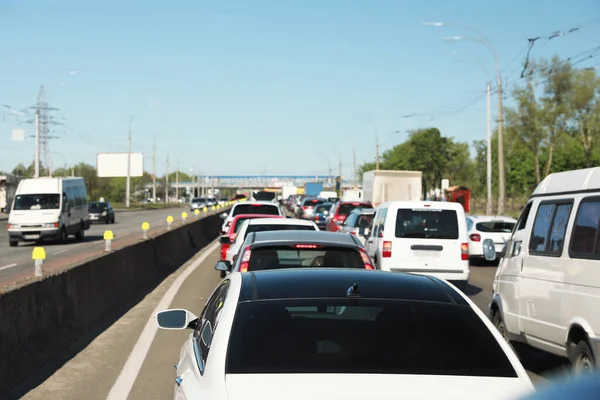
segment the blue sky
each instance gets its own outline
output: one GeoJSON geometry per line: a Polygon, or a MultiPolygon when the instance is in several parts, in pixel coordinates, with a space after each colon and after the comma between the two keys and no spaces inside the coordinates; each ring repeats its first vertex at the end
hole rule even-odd
{"type": "MultiPolygon", "coordinates": [[[[533,56],[573,56],[598,45],[600,24],[584,24],[600,16],[598,0],[555,2],[536,0],[520,1],[282,0],[177,1],[104,1],[99,3],[73,0],[32,1],[0,0],[0,35],[2,39],[0,63],[0,103],[21,109],[34,105],[40,84],[46,85],[46,97],[56,118],[65,118],[65,126],[56,126],[50,145],[54,166],[82,161],[94,164],[97,152],[126,151],[128,118],[134,113],[133,150],[145,153],[145,168],[151,171],[153,139],[157,147],[157,173],[164,174],[168,153],[173,171],[179,157],[180,170],[216,174],[311,174],[336,172],[340,158],[345,176],[352,174],[352,147],[356,149],[358,163],[375,159],[375,136],[379,137],[382,151],[403,140],[408,127],[437,126],[445,135],[469,142],[485,138],[485,74],[478,65],[450,53],[460,51],[477,55],[493,73],[493,56],[482,44],[472,41],[444,42],[441,37],[471,34],[458,27],[422,27],[424,21],[457,22],[473,26],[483,31],[498,50],[505,82],[516,83],[529,38],[584,25],[579,32],[536,44],[533,56]],[[420,114],[409,119],[406,114],[420,114]]],[[[32,162],[34,141],[11,142],[11,129],[22,126],[32,135],[33,127],[4,112],[0,116],[0,170],[11,170],[18,162],[32,162]]],[[[599,56],[579,66],[598,66],[599,56]]]]}

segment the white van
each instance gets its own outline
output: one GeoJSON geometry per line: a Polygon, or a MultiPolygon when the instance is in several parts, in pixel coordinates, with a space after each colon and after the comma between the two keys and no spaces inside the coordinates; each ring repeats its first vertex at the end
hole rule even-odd
{"type": "Polygon", "coordinates": [[[79,242],[84,238],[84,231],[90,228],[87,192],[83,178],[45,178],[25,179],[19,183],[9,216],[8,227],[9,243],[11,247],[17,246],[20,241],[58,240],[65,243],[70,235],[74,235],[79,242]]]}
{"type": "Polygon", "coordinates": [[[502,257],[494,279],[492,300],[490,304],[490,317],[497,328],[510,341],[524,342],[536,348],[570,359],[576,371],[596,366],[600,355],[600,229],[600,167],[551,174],[540,183],[525,206],[509,240],[502,253],[502,257]]]}
{"type": "Polygon", "coordinates": [[[464,209],[460,203],[419,201],[395,201],[381,204],[376,209],[371,228],[369,228],[365,237],[367,252],[379,268],[386,271],[425,274],[452,281],[467,281],[469,276],[469,257],[467,227],[464,209]]]}

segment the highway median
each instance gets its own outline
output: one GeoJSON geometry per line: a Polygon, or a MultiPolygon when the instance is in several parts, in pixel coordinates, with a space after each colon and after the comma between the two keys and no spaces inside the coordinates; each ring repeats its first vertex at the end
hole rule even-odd
{"type": "Polygon", "coordinates": [[[22,286],[13,288],[0,294],[0,387],[0,396],[32,375],[50,361],[54,360],[85,336],[108,326],[192,257],[218,237],[221,224],[220,213],[227,212],[230,208],[220,208],[199,218],[192,214],[187,218],[188,222],[173,223],[170,230],[164,229],[148,232],[148,239],[116,241],[109,253],[98,252],[95,257],[66,269],[53,269],[51,265],[44,265],[44,278],[33,278],[22,286]]]}

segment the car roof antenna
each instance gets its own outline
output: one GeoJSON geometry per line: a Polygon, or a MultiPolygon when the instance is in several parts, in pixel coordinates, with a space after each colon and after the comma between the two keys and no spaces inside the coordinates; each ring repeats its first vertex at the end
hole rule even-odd
{"type": "Polygon", "coordinates": [[[357,283],[355,283],[350,287],[348,288],[347,293],[346,292],[347,297],[355,297],[360,296],[360,291],[357,283]]]}

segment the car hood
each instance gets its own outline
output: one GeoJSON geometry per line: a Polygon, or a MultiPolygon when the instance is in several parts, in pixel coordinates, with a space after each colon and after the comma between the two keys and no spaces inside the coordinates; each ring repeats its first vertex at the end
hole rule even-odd
{"type": "Polygon", "coordinates": [[[233,374],[226,376],[227,391],[229,400],[244,400],[255,397],[264,400],[334,400],[338,400],[418,399],[468,400],[485,398],[487,400],[516,400],[534,391],[532,384],[528,379],[516,378],[409,375],[344,374],[233,374]]]}

